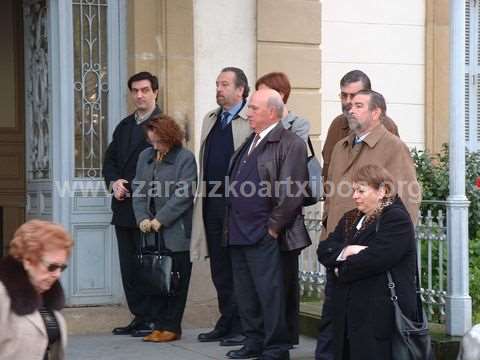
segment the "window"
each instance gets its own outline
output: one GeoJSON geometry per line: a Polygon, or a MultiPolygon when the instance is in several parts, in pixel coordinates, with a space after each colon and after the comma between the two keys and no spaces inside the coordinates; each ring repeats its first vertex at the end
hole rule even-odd
{"type": "Polygon", "coordinates": [[[108,94],[109,90],[107,57],[108,53],[107,42],[107,0],[102,0],[72,0],[73,12],[74,64],[75,144],[75,177],[92,179],[101,177],[103,158],[107,143],[108,107],[108,94]]]}

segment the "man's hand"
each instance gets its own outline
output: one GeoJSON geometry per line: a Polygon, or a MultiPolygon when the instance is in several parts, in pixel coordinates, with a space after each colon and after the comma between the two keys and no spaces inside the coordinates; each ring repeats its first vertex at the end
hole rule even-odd
{"type": "Polygon", "coordinates": [[[153,231],[158,232],[160,229],[162,225],[156,218],[155,218],[150,221],[151,227],[153,231]]]}
{"type": "Polygon", "coordinates": [[[147,233],[145,232],[150,232],[152,227],[152,222],[148,219],[144,219],[139,223],[139,227],[142,232],[147,233]]]}
{"type": "Polygon", "coordinates": [[[128,183],[128,181],[124,179],[118,179],[113,183],[112,187],[114,194],[114,196],[117,200],[122,201],[128,193],[128,189],[123,185],[128,183]]]}
{"type": "Polygon", "coordinates": [[[349,245],[344,249],[342,258],[347,259],[349,256],[358,254],[360,252],[367,248],[367,246],[355,245],[349,245]]]}
{"type": "Polygon", "coordinates": [[[268,234],[275,239],[277,239],[279,235],[278,233],[273,230],[269,228],[268,230],[268,234]]]}

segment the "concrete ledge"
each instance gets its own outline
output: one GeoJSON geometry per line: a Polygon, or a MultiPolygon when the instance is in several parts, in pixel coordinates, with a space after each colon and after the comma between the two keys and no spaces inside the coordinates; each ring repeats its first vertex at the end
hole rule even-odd
{"type": "MultiPolygon", "coordinates": [[[[432,338],[432,344],[436,360],[456,360],[459,349],[459,345],[462,337],[453,337],[445,335],[444,326],[437,324],[430,324],[430,330],[432,338]]],[[[317,303],[302,303],[300,309],[300,331],[302,335],[310,337],[317,338],[318,334],[318,327],[320,319],[320,314],[321,304],[317,303]]]]}

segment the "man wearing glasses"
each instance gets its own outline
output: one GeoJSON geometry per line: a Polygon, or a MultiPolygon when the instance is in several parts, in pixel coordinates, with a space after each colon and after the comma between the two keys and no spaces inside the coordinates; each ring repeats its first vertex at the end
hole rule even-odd
{"type": "Polygon", "coordinates": [[[145,134],[142,126],[154,115],[160,114],[160,110],[156,103],[158,92],[158,81],[157,77],[148,72],[141,72],[132,76],[128,81],[129,91],[136,108],[135,112],[123,119],[114,130],[112,141],[106,150],[103,167],[103,173],[107,187],[113,191],[112,206],[113,216],[110,224],[114,225],[118,244],[119,260],[123,286],[129,310],[134,316],[132,322],[126,326],[118,327],[112,330],[114,335],[131,335],[137,337],[143,337],[149,335],[152,331],[153,326],[149,318],[152,308],[149,297],[144,295],[135,283],[137,278],[135,261],[136,245],[140,243],[140,231],[136,223],[132,205],[131,183],[135,175],[138,156],[146,148],[151,146],[146,140],[145,134]]]}
{"type": "MultiPolygon", "coordinates": [[[[352,99],[360,90],[371,90],[371,83],[369,77],[363,72],[359,70],[352,70],[344,75],[340,81],[340,87],[341,91],[339,95],[341,101],[342,113],[333,120],[329,128],[322,151],[323,161],[323,166],[322,173],[324,184],[327,184],[327,176],[331,158],[334,147],[337,142],[346,137],[353,131],[353,122],[349,125],[349,113],[352,107],[352,99]]],[[[332,318],[333,320],[331,297],[332,287],[333,281],[328,279],[333,275],[327,271],[327,281],[325,289],[325,298],[323,306],[315,357],[316,360],[334,360],[333,339],[333,329],[332,318]]],[[[394,135],[399,136],[397,127],[393,120],[386,116],[386,107],[381,108],[381,120],[385,128],[394,135]]],[[[328,219],[327,209],[324,209],[323,224],[326,230],[328,219]]],[[[322,232],[322,239],[326,239],[326,231],[322,232]]],[[[325,193],[329,194],[329,190],[326,186],[325,193]]]]}
{"type": "MultiPolygon", "coordinates": [[[[328,130],[327,136],[322,151],[323,162],[322,176],[325,183],[328,172],[328,169],[333,149],[336,143],[350,134],[351,130],[348,121],[348,113],[352,105],[352,99],[355,94],[361,90],[371,90],[371,83],[369,77],[363,72],[359,70],[352,70],[344,75],[340,81],[340,87],[341,91],[339,95],[341,101],[342,113],[333,120],[328,130]]],[[[383,124],[387,130],[399,137],[398,129],[395,123],[383,112],[383,124]]]]}

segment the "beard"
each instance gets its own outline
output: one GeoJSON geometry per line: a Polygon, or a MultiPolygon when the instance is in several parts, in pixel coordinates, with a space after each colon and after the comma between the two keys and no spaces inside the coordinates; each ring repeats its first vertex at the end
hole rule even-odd
{"type": "Polygon", "coordinates": [[[362,132],[362,124],[352,115],[348,113],[349,114],[345,114],[347,118],[349,129],[358,135],[359,134],[362,132]]]}

